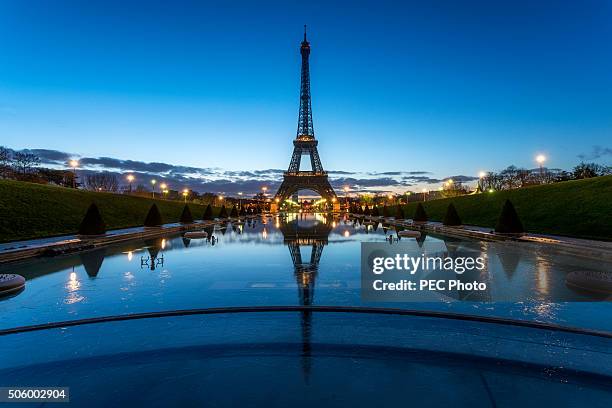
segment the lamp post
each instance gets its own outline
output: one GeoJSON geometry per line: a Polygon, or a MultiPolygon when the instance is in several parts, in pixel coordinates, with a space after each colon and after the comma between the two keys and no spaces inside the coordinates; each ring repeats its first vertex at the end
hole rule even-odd
{"type": "Polygon", "coordinates": [[[263,203],[262,210],[265,210],[266,194],[267,188],[268,190],[267,186],[262,186],[263,199],[263,203]]]}
{"type": "Polygon", "coordinates": [[[242,205],[241,201],[243,194],[243,192],[238,192],[239,200],[239,207],[240,211],[242,209],[242,205]]]}
{"type": "Polygon", "coordinates": [[[423,200],[424,202],[426,201],[426,197],[427,189],[425,188],[422,189],[423,196],[423,200]]]}
{"type": "Polygon", "coordinates": [[[73,159],[69,163],[73,170],[73,188],[76,188],[76,181],[77,175],[76,170],[79,164],[79,162],[78,161],[73,159]]]}
{"type": "Polygon", "coordinates": [[[155,188],[156,180],[154,179],[151,180],[152,188],[152,198],[155,198],[155,188]]]}
{"type": "Polygon", "coordinates": [[[487,175],[487,173],[483,171],[480,171],[478,177],[479,175],[478,187],[478,191],[479,189],[481,193],[484,192],[484,179],[487,175]]]}
{"type": "Polygon", "coordinates": [[[345,199],[347,210],[348,212],[349,207],[348,198],[348,194],[349,190],[350,190],[348,186],[344,186],[343,190],[345,194],[345,199]]]}
{"type": "Polygon", "coordinates": [[[189,190],[188,189],[184,189],[182,193],[184,197],[184,201],[185,203],[187,202],[187,198],[189,193],[189,190]]]}
{"type": "Polygon", "coordinates": [[[544,154],[539,154],[538,156],[537,154],[536,160],[539,165],[540,175],[541,178],[543,178],[543,165],[546,160],[546,156],[542,155],[544,154]]]}
{"type": "Polygon", "coordinates": [[[129,192],[131,195],[132,191],[132,182],[133,182],[135,178],[134,175],[130,174],[126,176],[126,178],[129,184],[129,192]]]}
{"type": "Polygon", "coordinates": [[[163,198],[167,198],[168,191],[167,187],[168,187],[166,183],[162,182],[160,185],[160,191],[162,195],[163,198]]]}

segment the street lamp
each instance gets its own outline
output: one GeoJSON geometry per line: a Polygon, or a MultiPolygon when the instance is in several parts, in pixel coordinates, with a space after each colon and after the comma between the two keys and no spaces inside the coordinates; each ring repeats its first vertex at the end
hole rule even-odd
{"type": "Polygon", "coordinates": [[[427,189],[425,188],[422,189],[423,197],[423,201],[426,201],[426,197],[427,189]]]}
{"type": "Polygon", "coordinates": [[[343,190],[345,193],[345,198],[347,210],[348,210],[349,206],[348,201],[348,193],[350,189],[348,186],[344,186],[343,189],[343,190]]]}
{"type": "Polygon", "coordinates": [[[74,172],[73,179],[73,188],[76,188],[76,177],[77,179],[76,168],[78,167],[79,163],[78,161],[73,159],[74,160],[70,160],[69,164],[73,169],[73,174],[74,172]]]}
{"type": "Polygon", "coordinates": [[[539,165],[540,172],[540,176],[544,175],[543,174],[543,165],[546,160],[546,156],[542,155],[544,154],[540,154],[536,156],[536,160],[539,165]]]}
{"type": "Polygon", "coordinates": [[[129,193],[133,192],[132,191],[132,183],[134,180],[135,179],[134,175],[130,174],[126,176],[126,178],[129,184],[129,193]]]}
{"type": "Polygon", "coordinates": [[[155,198],[155,188],[156,180],[154,179],[151,180],[152,188],[152,198],[155,198]]]}
{"type": "Polygon", "coordinates": [[[184,197],[184,201],[186,204],[188,193],[189,195],[189,191],[188,189],[184,189],[182,193],[184,197]]]}
{"type": "Polygon", "coordinates": [[[263,206],[262,210],[265,210],[265,206],[266,194],[267,188],[268,190],[267,186],[262,186],[262,189],[261,187],[263,194],[263,206]]]}
{"type": "Polygon", "coordinates": [[[238,192],[239,198],[239,209],[242,209],[241,198],[242,200],[243,192],[238,192]]]}
{"type": "Polygon", "coordinates": [[[476,192],[480,191],[482,193],[484,190],[484,183],[483,179],[487,176],[487,173],[483,171],[480,171],[478,175],[479,179],[477,186],[478,186],[476,192]]]}

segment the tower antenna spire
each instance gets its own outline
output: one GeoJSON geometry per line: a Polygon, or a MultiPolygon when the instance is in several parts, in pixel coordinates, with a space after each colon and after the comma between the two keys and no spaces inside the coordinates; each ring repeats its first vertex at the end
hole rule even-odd
{"type": "Polygon", "coordinates": [[[308,41],[307,40],[306,33],[307,35],[307,26],[308,25],[304,24],[304,42],[308,41]]]}

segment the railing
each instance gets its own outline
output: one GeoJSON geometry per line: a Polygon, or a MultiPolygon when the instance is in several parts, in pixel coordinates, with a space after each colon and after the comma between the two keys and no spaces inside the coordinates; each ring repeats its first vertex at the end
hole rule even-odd
{"type": "Polygon", "coordinates": [[[291,172],[287,171],[283,173],[286,176],[326,176],[328,173],[325,171],[321,172],[309,171],[305,171],[291,172]]]}

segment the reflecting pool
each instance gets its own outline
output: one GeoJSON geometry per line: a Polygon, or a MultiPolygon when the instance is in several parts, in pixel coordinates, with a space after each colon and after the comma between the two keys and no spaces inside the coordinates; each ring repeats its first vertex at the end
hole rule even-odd
{"type": "Polygon", "coordinates": [[[286,216],[264,217],[249,221],[220,224],[208,232],[213,239],[187,239],[177,234],[144,241],[136,241],[60,257],[35,259],[23,263],[0,266],[0,273],[18,273],[27,278],[26,289],[13,297],[0,299],[0,328],[4,328],[89,317],[167,310],[227,306],[272,305],[351,305],[438,310],[543,321],[612,331],[612,322],[606,317],[612,309],[608,294],[575,289],[566,279],[572,273],[611,273],[611,265],[599,260],[570,256],[536,244],[511,242],[498,244],[426,234],[417,240],[404,238],[401,244],[411,246],[415,252],[430,245],[442,246],[450,257],[465,253],[480,254],[487,259],[486,278],[491,289],[475,298],[470,292],[432,302],[363,303],[360,294],[360,242],[387,242],[391,245],[398,245],[396,230],[383,224],[366,225],[345,217],[333,217],[320,214],[296,214],[286,216]],[[524,298],[522,302],[496,302],[508,294],[524,298]]]}

